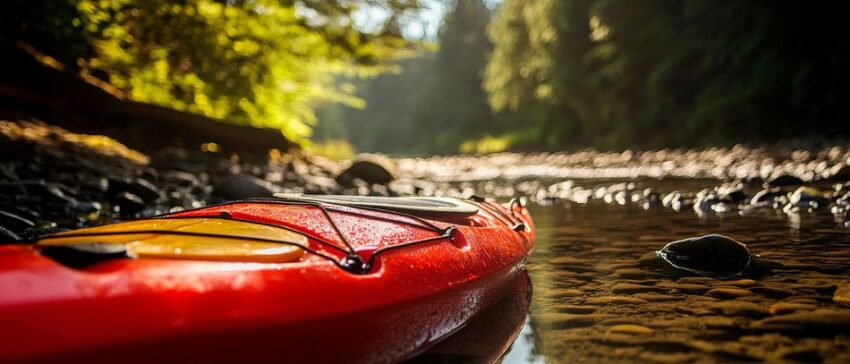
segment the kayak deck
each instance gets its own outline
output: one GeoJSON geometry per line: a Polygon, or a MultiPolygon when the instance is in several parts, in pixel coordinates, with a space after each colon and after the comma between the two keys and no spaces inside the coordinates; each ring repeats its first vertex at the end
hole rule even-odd
{"type": "MultiPolygon", "coordinates": [[[[389,362],[401,360],[443,339],[497,300],[520,272],[533,245],[534,229],[527,211],[521,206],[472,202],[480,211],[470,216],[422,216],[336,204],[265,200],[236,202],[168,215],[135,223],[158,224],[165,220],[170,230],[191,229],[213,221],[241,222],[270,227],[269,234],[294,233],[290,247],[304,250],[296,259],[271,263],[231,260],[167,257],[139,254],[137,259],[110,259],[80,268],[70,268],[40,253],[42,247],[22,244],[0,247],[0,320],[15,331],[0,336],[0,359],[48,359],[108,361],[117,357],[142,363],[168,356],[223,361],[227,358],[327,362],[389,362]],[[353,254],[372,265],[360,273],[341,268],[341,264],[353,254]],[[180,225],[193,220],[198,224],[180,225]]],[[[92,240],[73,240],[90,231],[86,229],[45,239],[38,244],[71,245],[92,240]]],[[[137,224],[137,231],[127,231],[118,241],[150,231],[137,224]]],[[[147,239],[132,238],[130,244],[167,238],[166,233],[147,239]]],[[[238,234],[225,228],[221,235],[238,234]]]]}

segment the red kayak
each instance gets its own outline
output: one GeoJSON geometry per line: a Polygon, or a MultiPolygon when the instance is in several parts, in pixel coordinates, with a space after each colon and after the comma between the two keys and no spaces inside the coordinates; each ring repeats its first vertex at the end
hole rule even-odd
{"type": "Polygon", "coordinates": [[[0,362],[17,361],[131,362],[174,361],[393,362],[408,359],[446,338],[502,297],[521,272],[534,243],[534,228],[527,210],[519,203],[504,205],[477,200],[286,195],[279,198],[241,201],[147,219],[60,233],[34,240],[0,245],[0,362]]]}

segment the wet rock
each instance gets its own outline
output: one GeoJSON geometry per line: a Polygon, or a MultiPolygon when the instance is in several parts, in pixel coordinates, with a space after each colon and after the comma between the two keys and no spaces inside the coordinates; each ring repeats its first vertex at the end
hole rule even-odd
{"type": "Polygon", "coordinates": [[[759,318],[771,315],[770,314],[769,310],[763,306],[755,303],[735,301],[728,301],[724,302],[720,302],[709,305],[714,310],[720,312],[726,316],[743,316],[753,318],[759,318]]]}
{"type": "Polygon", "coordinates": [[[0,226],[0,242],[15,241],[20,239],[20,236],[19,236],[10,230],[2,226],[0,226]]]}
{"type": "Polygon", "coordinates": [[[577,289],[555,289],[549,293],[549,296],[553,298],[574,297],[579,297],[585,295],[585,292],[577,289]]]}
{"type": "Polygon", "coordinates": [[[826,206],[829,202],[824,196],[822,192],[816,189],[808,187],[799,187],[789,196],[789,204],[798,207],[808,207],[816,209],[820,206],[826,206]]]}
{"type": "Polygon", "coordinates": [[[675,282],[682,284],[686,284],[709,285],[716,285],[720,282],[724,283],[727,281],[721,281],[713,278],[707,277],[681,277],[675,282]]]}
{"type": "Polygon", "coordinates": [[[676,283],[663,282],[656,285],[657,287],[661,287],[669,289],[674,293],[678,292],[692,294],[701,294],[712,288],[706,285],[698,284],[676,283]]]}
{"type": "Polygon", "coordinates": [[[709,296],[722,299],[732,299],[754,295],[752,294],[754,293],[747,289],[735,288],[714,288],[705,293],[709,296]]]}
{"type": "Polygon", "coordinates": [[[654,293],[638,293],[633,295],[634,297],[645,300],[651,302],[659,302],[679,300],[679,298],[675,296],[666,294],[654,293]]]}
{"type": "Polygon", "coordinates": [[[620,325],[616,325],[609,327],[606,331],[606,333],[622,334],[631,335],[643,336],[652,335],[656,331],[651,328],[639,325],[627,324],[622,324],[620,325]]]}
{"type": "Polygon", "coordinates": [[[705,276],[723,278],[734,276],[742,273],[749,265],[751,261],[751,255],[746,245],[727,237],[720,235],[708,235],[700,237],[685,239],[669,243],[657,253],[661,258],[675,268],[705,276]]]}
{"type": "Polygon", "coordinates": [[[734,204],[738,204],[743,202],[747,200],[747,195],[739,188],[735,187],[733,188],[727,188],[719,190],[720,196],[720,200],[726,202],[730,202],[734,204]]]}
{"type": "Polygon", "coordinates": [[[99,202],[94,201],[90,202],[79,202],[72,205],[73,210],[78,214],[94,214],[98,213],[102,210],[102,206],[99,202]]]}
{"type": "Polygon", "coordinates": [[[34,222],[27,219],[18,215],[14,214],[10,212],[0,210],[0,226],[1,226],[11,231],[17,232],[19,233],[35,226],[34,222]]]}
{"type": "Polygon", "coordinates": [[[723,202],[720,198],[716,191],[707,189],[700,191],[697,195],[693,207],[697,213],[711,211],[715,205],[723,202]]]}
{"type": "Polygon", "coordinates": [[[666,293],[670,290],[662,287],[648,286],[626,283],[617,283],[611,290],[613,293],[620,294],[644,293],[651,292],[662,293],[666,293]]]}
{"type": "Polygon", "coordinates": [[[694,206],[695,200],[692,195],[682,195],[680,198],[676,199],[671,202],[671,208],[676,211],[681,211],[689,209],[694,206]]]}
{"type": "Polygon", "coordinates": [[[785,195],[780,189],[776,188],[777,189],[765,189],[760,191],[754,195],[750,202],[753,205],[759,206],[770,205],[774,203],[776,199],[785,195]]]}
{"type": "Polygon", "coordinates": [[[818,309],[817,305],[808,303],[786,302],[779,302],[774,304],[769,307],[769,312],[774,315],[782,315],[791,313],[799,311],[812,311],[818,309]]]}
{"type": "Polygon", "coordinates": [[[769,188],[780,187],[800,186],[806,183],[798,177],[782,173],[775,176],[770,179],[765,183],[765,187],[769,188]]]}
{"type": "Polygon", "coordinates": [[[188,172],[177,170],[169,170],[163,174],[163,179],[168,182],[174,183],[180,186],[191,186],[200,185],[201,181],[193,174],[188,172]]]}
{"type": "Polygon", "coordinates": [[[259,197],[271,197],[273,193],[266,181],[250,175],[234,175],[230,176],[226,176],[217,180],[213,187],[213,195],[230,200],[238,200],[259,197]]]}
{"type": "Polygon", "coordinates": [[[159,189],[147,180],[140,178],[131,179],[129,178],[123,179],[117,178],[109,180],[109,187],[107,193],[112,194],[116,194],[122,192],[129,192],[139,197],[146,202],[151,202],[157,200],[162,195],[159,189]]]}
{"type": "Polygon", "coordinates": [[[739,280],[725,281],[718,281],[712,282],[712,285],[720,285],[747,288],[758,286],[761,285],[757,281],[750,279],[737,279],[739,280]]]}
{"type": "Polygon", "coordinates": [[[558,305],[553,305],[552,308],[558,310],[559,312],[563,312],[573,314],[589,314],[594,312],[598,310],[598,307],[594,306],[586,305],[577,305],[562,304],[558,305]]]}
{"type": "Polygon", "coordinates": [[[815,311],[805,312],[797,312],[789,314],[767,318],[754,323],[753,328],[767,328],[776,327],[775,324],[787,325],[793,327],[799,327],[806,330],[822,330],[836,332],[847,332],[850,328],[850,310],[838,309],[820,309],[815,311]]]}
{"type": "Polygon", "coordinates": [[[844,164],[840,164],[842,165],[837,165],[831,169],[828,175],[828,180],[835,182],[841,182],[850,181],[850,165],[844,164]]]}
{"type": "Polygon", "coordinates": [[[554,313],[545,313],[538,316],[538,320],[544,325],[560,329],[570,329],[593,326],[600,317],[594,314],[576,314],[554,313]]]}
{"type": "Polygon", "coordinates": [[[359,154],[353,160],[351,166],[337,176],[337,180],[340,184],[348,186],[353,185],[352,181],[356,178],[363,180],[368,184],[387,184],[395,179],[393,162],[388,158],[380,155],[372,154],[359,154]]]}
{"type": "Polygon", "coordinates": [[[119,207],[120,214],[124,216],[131,216],[143,210],[146,206],[145,202],[139,197],[131,193],[127,192],[122,192],[112,197],[110,201],[115,206],[119,207]]]}

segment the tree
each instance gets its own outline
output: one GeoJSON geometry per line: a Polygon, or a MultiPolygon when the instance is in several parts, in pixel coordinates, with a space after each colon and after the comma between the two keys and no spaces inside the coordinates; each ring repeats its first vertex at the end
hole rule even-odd
{"type": "Polygon", "coordinates": [[[318,103],[333,102],[362,107],[362,101],[354,96],[352,87],[334,85],[334,75],[368,75],[387,68],[412,45],[396,32],[386,31],[369,33],[356,28],[352,14],[361,6],[380,6],[395,15],[416,10],[417,0],[355,1],[285,0],[244,0],[230,1],[208,0],[127,0],[105,1],[89,0],[39,1],[14,0],[3,4],[0,28],[4,40],[27,43],[55,58],[83,76],[99,78],[122,90],[131,99],[197,113],[237,123],[278,127],[292,140],[303,141],[310,133],[310,127],[315,121],[314,108],[318,103]]]}
{"type": "Polygon", "coordinates": [[[487,67],[485,82],[491,106],[496,110],[513,110],[528,117],[514,126],[515,131],[535,131],[520,143],[551,148],[594,146],[606,148],[700,146],[806,136],[850,135],[850,123],[841,122],[850,115],[847,103],[850,72],[845,64],[850,54],[850,40],[843,36],[848,30],[842,15],[820,4],[798,1],[776,2],[737,0],[719,2],[706,0],[504,0],[489,30],[496,49],[487,67]]]}

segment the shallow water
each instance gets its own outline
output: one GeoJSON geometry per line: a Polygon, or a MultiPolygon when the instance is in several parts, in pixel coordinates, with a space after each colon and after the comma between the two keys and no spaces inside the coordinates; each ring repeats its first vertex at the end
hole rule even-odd
{"type": "Polygon", "coordinates": [[[698,362],[768,360],[847,362],[850,358],[850,308],[835,290],[850,283],[850,229],[829,213],[789,215],[770,209],[745,213],[697,215],[693,211],[679,212],[661,208],[646,210],[633,206],[614,206],[591,200],[587,205],[570,204],[532,208],[538,232],[537,247],[527,267],[534,289],[526,327],[502,362],[533,362],[698,362]],[[742,276],[721,280],[710,279],[674,270],[658,259],[654,252],[670,241],[708,234],[723,234],[745,243],[758,258],[742,276]]]}

